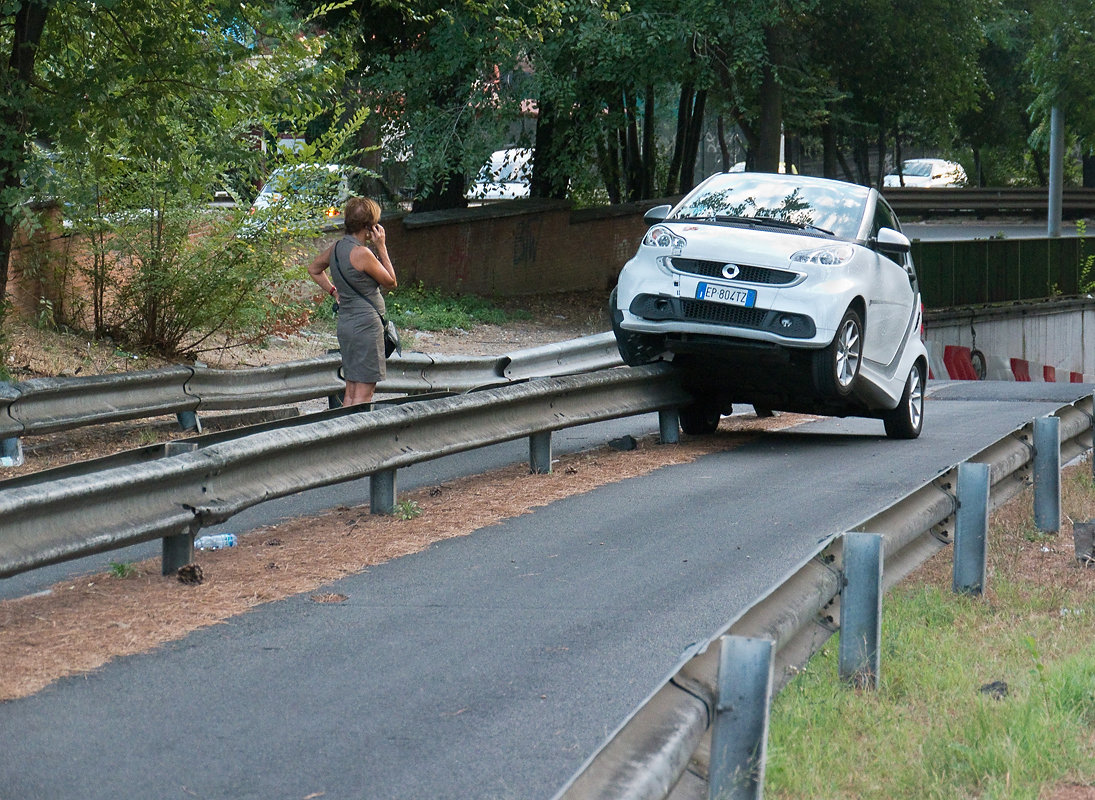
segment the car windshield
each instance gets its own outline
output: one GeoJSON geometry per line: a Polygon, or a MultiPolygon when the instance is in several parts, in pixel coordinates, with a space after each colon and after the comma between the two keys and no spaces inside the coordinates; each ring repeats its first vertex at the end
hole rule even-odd
{"type": "Polygon", "coordinates": [[[698,219],[756,224],[769,224],[830,233],[840,238],[853,239],[858,235],[869,191],[866,187],[834,181],[805,180],[791,176],[780,176],[758,173],[735,173],[716,176],[699,187],[694,194],[686,198],[673,217],[677,219],[698,219]]]}
{"type": "Polygon", "coordinates": [[[902,168],[904,175],[919,177],[931,177],[932,173],[932,166],[931,162],[915,161],[905,161],[902,168]]]}

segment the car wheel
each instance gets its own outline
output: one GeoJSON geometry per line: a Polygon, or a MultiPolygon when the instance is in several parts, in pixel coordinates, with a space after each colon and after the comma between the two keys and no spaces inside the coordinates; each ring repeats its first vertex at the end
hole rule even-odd
{"type": "Polygon", "coordinates": [[[650,363],[658,358],[665,351],[665,340],[663,336],[628,331],[621,329],[622,314],[617,308],[617,289],[613,288],[608,302],[612,321],[612,330],[616,340],[619,353],[624,363],[629,366],[639,366],[650,363]]]}
{"type": "Polygon", "coordinates": [[[688,435],[703,435],[713,433],[718,427],[722,416],[720,406],[714,398],[701,397],[696,399],[692,404],[679,408],[679,418],[681,430],[688,435]]]}
{"type": "Polygon", "coordinates": [[[919,362],[912,367],[908,377],[898,406],[884,415],[883,419],[887,436],[896,439],[915,439],[920,435],[923,426],[924,404],[924,383],[923,368],[919,362]]]}
{"type": "Polygon", "coordinates": [[[849,308],[839,324],[833,342],[825,348],[814,353],[813,358],[813,374],[815,386],[823,396],[844,398],[851,394],[859,373],[862,355],[863,325],[859,315],[854,309],[849,308]]]}

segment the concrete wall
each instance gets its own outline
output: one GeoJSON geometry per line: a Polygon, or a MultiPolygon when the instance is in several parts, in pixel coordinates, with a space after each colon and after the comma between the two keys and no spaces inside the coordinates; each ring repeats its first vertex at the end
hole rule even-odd
{"type": "Polygon", "coordinates": [[[1053,366],[1058,370],[1095,375],[1095,300],[1088,298],[1023,303],[1005,307],[972,307],[927,312],[925,316],[925,340],[938,344],[940,351],[944,345],[957,345],[979,350],[987,356],[1024,359],[1032,363],[1053,366]]]}

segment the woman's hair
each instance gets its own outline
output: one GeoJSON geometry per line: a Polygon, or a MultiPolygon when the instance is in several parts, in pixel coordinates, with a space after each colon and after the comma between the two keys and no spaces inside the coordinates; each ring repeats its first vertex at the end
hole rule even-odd
{"type": "Polygon", "coordinates": [[[352,197],[347,202],[344,209],[344,223],[346,233],[352,235],[364,229],[368,229],[379,222],[381,214],[381,209],[378,203],[370,198],[352,197]]]}

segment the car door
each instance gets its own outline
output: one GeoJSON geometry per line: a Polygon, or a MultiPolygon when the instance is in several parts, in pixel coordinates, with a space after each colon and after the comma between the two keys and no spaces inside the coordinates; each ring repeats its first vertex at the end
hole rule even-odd
{"type": "MultiPolygon", "coordinates": [[[[917,296],[916,278],[912,268],[911,255],[887,254],[873,249],[869,267],[867,309],[865,325],[863,352],[865,358],[880,365],[888,365],[895,359],[916,310],[917,296]]],[[[882,228],[890,228],[900,232],[899,222],[887,204],[879,197],[872,226],[871,241],[875,239],[882,228]]]]}

